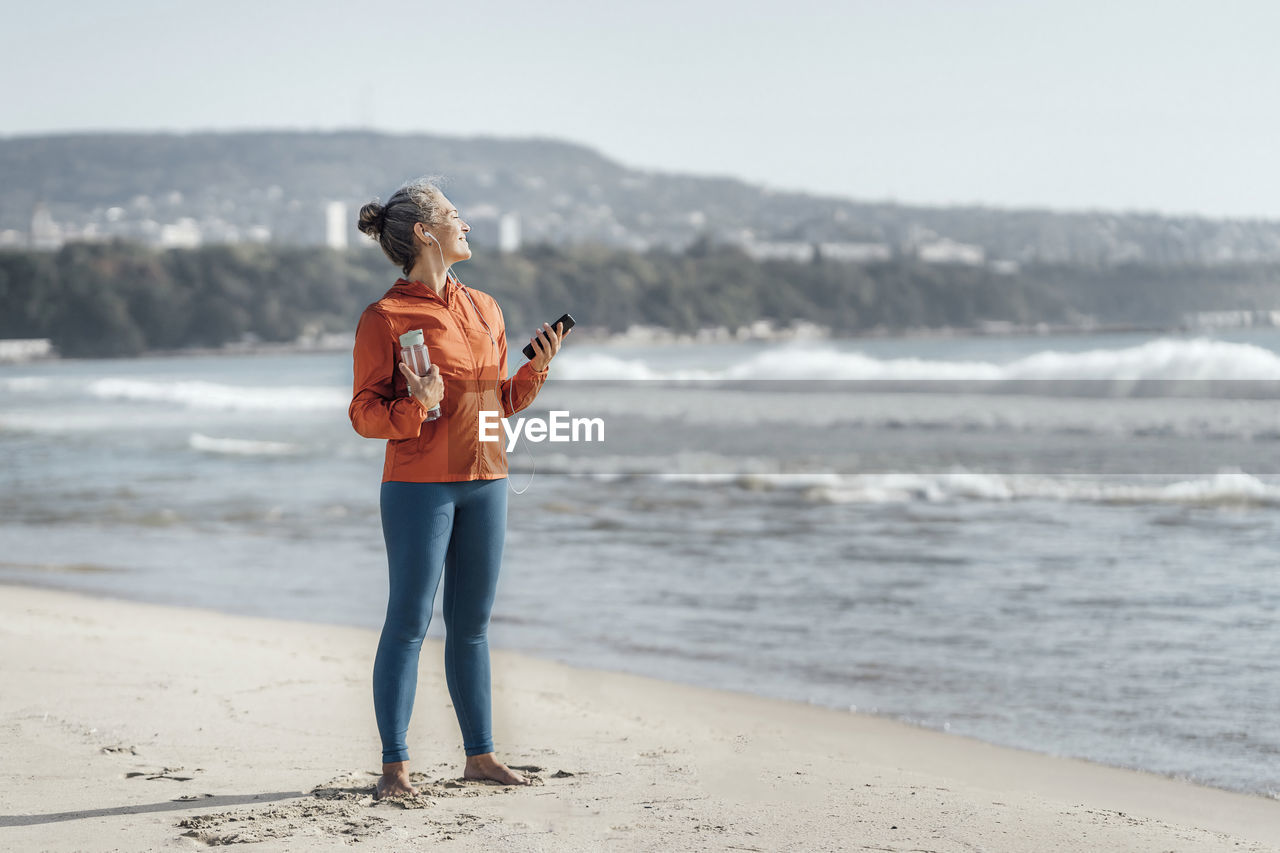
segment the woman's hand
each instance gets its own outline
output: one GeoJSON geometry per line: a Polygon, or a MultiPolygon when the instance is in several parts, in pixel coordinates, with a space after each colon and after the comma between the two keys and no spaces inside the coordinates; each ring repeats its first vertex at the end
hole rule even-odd
{"type": "Polygon", "coordinates": [[[543,327],[530,342],[535,352],[535,357],[529,362],[535,371],[540,372],[546,369],[552,359],[558,352],[564,338],[571,333],[572,329],[562,334],[562,323],[557,323],[554,329],[544,322],[543,327]]]}
{"type": "Polygon", "coordinates": [[[437,407],[443,399],[444,389],[444,384],[437,365],[432,364],[427,374],[419,377],[407,364],[400,362],[398,366],[407,383],[410,394],[414,397],[428,410],[437,407]]]}

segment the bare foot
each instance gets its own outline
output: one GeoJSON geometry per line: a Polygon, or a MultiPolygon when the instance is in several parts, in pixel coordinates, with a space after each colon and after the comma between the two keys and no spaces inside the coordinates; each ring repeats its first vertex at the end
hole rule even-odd
{"type": "Polygon", "coordinates": [[[378,800],[390,796],[415,796],[419,794],[419,790],[410,784],[407,762],[383,763],[383,774],[376,784],[374,798],[378,800]]]}
{"type": "Polygon", "coordinates": [[[511,785],[524,785],[529,784],[527,779],[494,758],[494,752],[467,757],[463,778],[471,781],[492,780],[511,785]]]}

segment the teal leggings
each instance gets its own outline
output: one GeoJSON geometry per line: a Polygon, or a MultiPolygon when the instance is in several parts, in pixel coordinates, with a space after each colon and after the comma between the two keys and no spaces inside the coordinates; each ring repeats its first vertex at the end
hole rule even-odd
{"type": "Polygon", "coordinates": [[[507,508],[507,478],[439,483],[385,482],[381,486],[380,509],[389,567],[389,602],[373,668],[374,707],[385,762],[408,761],[407,732],[416,690],[419,653],[431,619],[437,587],[443,573],[444,586],[442,610],[447,632],[444,649],[446,681],[462,733],[466,756],[492,752],[490,667],[487,629],[497,584],[504,543],[507,508]]]}

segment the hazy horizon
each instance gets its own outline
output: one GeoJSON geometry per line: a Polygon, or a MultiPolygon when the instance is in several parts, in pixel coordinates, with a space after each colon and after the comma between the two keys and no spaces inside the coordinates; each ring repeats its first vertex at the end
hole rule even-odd
{"type": "Polygon", "coordinates": [[[559,1],[534,7],[506,2],[408,11],[396,18],[344,6],[283,0],[264,7],[237,0],[217,7],[175,7],[152,0],[131,0],[105,7],[74,0],[56,7],[11,9],[0,43],[11,88],[34,71],[36,81],[0,121],[0,135],[10,138],[70,133],[374,130],[379,132],[550,139],[584,145],[629,168],[692,175],[730,177],[777,190],[901,204],[1191,215],[1238,219],[1280,219],[1280,176],[1269,161],[1280,118],[1263,107],[1280,87],[1280,64],[1264,40],[1280,26],[1280,9],[1260,2],[1158,4],[1144,0],[1119,8],[1096,2],[1049,8],[996,0],[963,6],[927,0],[829,7],[807,0],[784,15],[762,4],[659,3],[638,11],[559,1]],[[388,38],[417,32],[422,42],[396,49],[388,38]]]}

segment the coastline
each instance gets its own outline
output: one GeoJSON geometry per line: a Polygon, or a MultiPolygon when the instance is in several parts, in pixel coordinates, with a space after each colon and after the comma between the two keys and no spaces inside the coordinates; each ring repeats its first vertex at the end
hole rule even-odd
{"type": "MultiPolygon", "coordinates": [[[[598,346],[681,345],[727,343],[775,343],[791,341],[813,342],[902,339],[1002,338],[1128,334],[1146,334],[1163,335],[1213,332],[1214,328],[1132,324],[1071,325],[1042,323],[1020,324],[992,321],[980,326],[886,328],[876,327],[855,335],[832,336],[828,328],[805,323],[793,328],[744,329],[735,335],[723,327],[705,328],[695,333],[678,333],[662,327],[635,326],[623,333],[612,333],[588,326],[577,326],[575,339],[598,346]]],[[[235,342],[216,347],[190,347],[178,349],[149,349],[136,354],[133,358],[197,357],[350,352],[355,337],[352,333],[327,333],[322,339],[290,342],[235,342]]],[[[97,360],[83,357],[61,357],[55,350],[51,354],[24,358],[0,358],[0,364],[9,366],[64,361],[97,360]]]]}
{"type": "MultiPolygon", "coordinates": [[[[575,329],[575,340],[597,346],[678,345],[729,343],[776,343],[792,341],[812,342],[896,339],[915,339],[1007,337],[1082,336],[1121,334],[1182,334],[1205,330],[1184,326],[1151,326],[1136,324],[1073,325],[1040,323],[1023,325],[996,323],[967,327],[873,328],[856,335],[832,336],[829,329],[806,323],[794,327],[758,329],[744,328],[736,335],[721,327],[705,328],[693,333],[678,333],[662,327],[634,326],[625,332],[612,333],[599,328],[579,325],[575,329]]],[[[325,342],[236,343],[215,347],[144,351],[139,357],[282,354],[332,352],[349,352],[353,345],[354,331],[349,338],[334,332],[325,342]]]]}
{"type": "Polygon", "coordinates": [[[376,630],[238,616],[195,608],[149,604],[39,587],[4,584],[0,604],[0,653],[6,690],[0,692],[5,799],[0,834],[15,850],[147,850],[257,840],[254,850],[337,849],[358,840],[369,850],[397,850],[451,838],[454,849],[653,849],[860,850],[1280,850],[1280,802],[1139,772],[1022,751],[864,714],[563,664],[503,649],[492,651],[494,719],[498,758],[513,766],[539,766],[528,789],[459,781],[463,757],[436,639],[425,642],[410,738],[411,766],[428,796],[413,809],[370,800],[381,759],[369,688],[376,630]]]}

